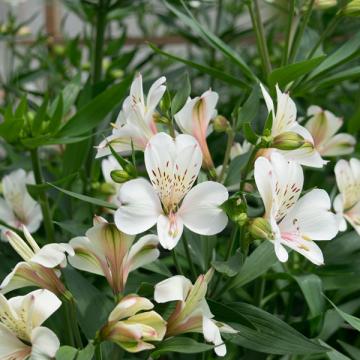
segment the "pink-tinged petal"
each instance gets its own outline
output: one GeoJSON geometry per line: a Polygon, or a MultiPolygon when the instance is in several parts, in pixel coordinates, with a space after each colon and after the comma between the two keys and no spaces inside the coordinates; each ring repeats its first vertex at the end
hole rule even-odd
{"type": "Polygon", "coordinates": [[[217,356],[221,356],[222,357],[226,355],[226,347],[221,337],[219,329],[214,321],[205,317],[203,317],[203,332],[205,340],[214,344],[215,346],[214,350],[217,356]]]}
{"type": "Polygon", "coordinates": [[[38,327],[33,330],[31,335],[32,349],[31,354],[31,358],[38,359],[53,359],[55,356],[60,346],[59,340],[53,331],[45,327],[38,327]]]}
{"type": "Polygon", "coordinates": [[[70,244],[73,248],[75,252],[75,256],[69,258],[68,260],[71,265],[77,269],[89,272],[100,275],[105,276],[102,266],[106,261],[103,254],[96,254],[95,249],[90,240],[86,237],[76,237],[71,240],[70,244]]]}
{"type": "Polygon", "coordinates": [[[160,253],[158,249],[159,240],[156,235],[146,235],[142,237],[131,247],[126,260],[126,266],[129,272],[133,271],[138,268],[154,261],[159,257],[160,253]]]}
{"type": "Polygon", "coordinates": [[[30,286],[37,286],[37,279],[32,277],[33,270],[29,264],[25,262],[19,262],[11,272],[5,277],[0,286],[0,291],[4,294],[17,289],[30,286]]]}
{"type": "Polygon", "coordinates": [[[160,215],[157,220],[157,232],[160,244],[165,249],[172,250],[177,244],[183,232],[183,222],[180,216],[176,214],[171,214],[168,216],[160,215]]]}
{"type": "Polygon", "coordinates": [[[208,181],[199,184],[194,187],[190,191],[185,197],[179,211],[179,215],[187,228],[196,233],[204,235],[213,235],[222,231],[227,226],[228,219],[224,211],[219,206],[228,199],[228,193],[226,188],[221,184],[216,182],[208,181]]]}
{"type": "Polygon", "coordinates": [[[318,189],[314,189],[303,196],[295,205],[280,223],[279,227],[282,232],[298,234],[302,238],[306,240],[330,240],[335,237],[338,231],[338,223],[334,214],[330,211],[331,205],[329,195],[324,190],[318,189]]]}
{"type": "Polygon", "coordinates": [[[173,301],[185,301],[189,293],[193,286],[190,280],[185,277],[181,275],[176,275],[163,281],[162,281],[155,285],[154,299],[158,303],[163,303],[173,301]]]}
{"type": "Polygon", "coordinates": [[[354,148],[356,144],[356,139],[352,135],[344,133],[340,133],[331,138],[328,142],[324,143],[322,148],[319,150],[322,156],[337,156],[350,154],[354,152],[354,148]]]}
{"type": "Polygon", "coordinates": [[[349,210],[345,213],[344,212],[344,216],[349,222],[358,234],[360,234],[360,201],[356,204],[349,210]]]}
{"type": "Polygon", "coordinates": [[[42,247],[30,260],[31,262],[36,263],[48,268],[54,268],[61,265],[66,264],[66,254],[73,256],[75,255],[73,248],[69,244],[63,243],[58,244],[52,243],[54,244],[48,244],[42,247]]]}
{"type": "Polygon", "coordinates": [[[7,328],[0,322],[0,358],[7,360],[9,359],[24,360],[28,357],[31,351],[30,347],[22,342],[7,328]]]}
{"type": "Polygon", "coordinates": [[[150,183],[144,179],[139,178],[127,182],[120,188],[118,196],[121,205],[115,213],[114,218],[116,226],[125,233],[132,235],[144,232],[153,226],[157,221],[159,215],[163,212],[162,210],[160,201],[158,197],[150,183]]]}

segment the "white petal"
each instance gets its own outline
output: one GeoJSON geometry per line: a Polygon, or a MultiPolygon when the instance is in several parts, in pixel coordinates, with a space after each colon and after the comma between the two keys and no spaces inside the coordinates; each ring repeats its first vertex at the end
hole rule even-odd
{"type": "Polygon", "coordinates": [[[142,76],[139,72],[135,77],[131,85],[130,92],[130,99],[133,105],[138,103],[143,105],[144,106],[145,105],[143,91],[142,76]]]}
{"type": "Polygon", "coordinates": [[[162,215],[159,216],[157,222],[157,230],[159,241],[162,247],[169,250],[173,249],[177,244],[183,232],[183,222],[180,216],[176,214],[172,214],[170,219],[168,216],[162,215]]]}
{"type": "Polygon", "coordinates": [[[31,267],[28,263],[24,262],[20,262],[18,263],[17,263],[14,269],[5,277],[0,286],[0,291],[4,294],[13,290],[21,288],[35,285],[35,283],[25,278],[21,275],[22,270],[28,271],[32,271],[31,267]]]}
{"type": "Polygon", "coordinates": [[[323,147],[320,151],[321,151],[322,156],[338,156],[343,155],[350,154],[354,152],[354,148],[356,144],[356,140],[352,135],[344,133],[340,133],[331,138],[328,142],[325,143],[323,147]]]}
{"type": "Polygon", "coordinates": [[[145,231],[152,227],[157,221],[158,216],[162,213],[161,203],[158,197],[150,183],[144,179],[139,178],[127,182],[120,188],[118,198],[121,204],[120,208],[115,213],[114,218],[116,226],[125,233],[132,235],[140,233],[145,231]]]}
{"type": "Polygon", "coordinates": [[[103,254],[98,254],[96,253],[92,244],[90,240],[86,237],[74,237],[70,242],[70,244],[73,248],[75,252],[75,256],[69,258],[68,260],[71,265],[77,269],[89,272],[100,275],[105,276],[99,258],[102,258],[103,254]]]}
{"type": "Polygon", "coordinates": [[[36,327],[32,332],[31,336],[32,348],[31,357],[35,359],[44,360],[49,360],[54,358],[60,346],[59,340],[53,331],[45,327],[36,327]]]}
{"type": "Polygon", "coordinates": [[[344,214],[344,216],[350,223],[357,232],[359,235],[360,233],[360,201],[356,204],[349,210],[344,214]]]}
{"type": "Polygon", "coordinates": [[[22,342],[0,322],[0,359],[12,359],[21,360],[25,359],[30,352],[30,347],[22,342]]]}
{"type": "Polygon", "coordinates": [[[288,254],[286,250],[283,245],[282,245],[280,241],[274,241],[274,247],[275,253],[277,257],[280,262],[287,262],[288,258],[288,254]]]}
{"type": "Polygon", "coordinates": [[[181,275],[177,275],[160,282],[155,285],[154,299],[158,303],[163,303],[173,301],[185,301],[192,287],[191,281],[185,277],[181,275]]]}
{"type": "Polygon", "coordinates": [[[166,85],[162,85],[166,82],[166,78],[163,76],[157,80],[153,83],[149,90],[147,98],[147,111],[152,112],[156,107],[160,101],[166,89],[166,85]]]}
{"type": "Polygon", "coordinates": [[[222,231],[227,224],[228,220],[226,214],[219,206],[228,199],[228,194],[227,190],[223,185],[216,182],[207,181],[197,185],[186,195],[180,208],[179,213],[183,221],[185,226],[189,228],[193,232],[204,235],[213,235],[222,231]]]}
{"type": "Polygon", "coordinates": [[[69,244],[63,243],[58,244],[54,243],[52,244],[48,244],[41,248],[30,260],[31,262],[39,264],[47,268],[54,268],[65,263],[66,263],[66,254],[69,254],[70,256],[74,256],[74,250],[69,244]]]}
{"type": "Polygon", "coordinates": [[[128,269],[129,267],[129,272],[133,271],[138,268],[154,261],[159,257],[160,253],[157,247],[159,241],[157,236],[153,235],[145,235],[138,240],[131,248],[128,254],[126,262],[128,269]]]}
{"type": "Polygon", "coordinates": [[[261,83],[260,86],[265,102],[269,113],[272,112],[273,114],[274,117],[275,115],[274,106],[273,101],[271,97],[265,88],[261,83]]]}
{"type": "Polygon", "coordinates": [[[217,355],[220,356],[225,356],[226,354],[226,347],[222,339],[221,338],[220,331],[219,329],[213,320],[209,319],[204,316],[203,319],[203,332],[205,340],[214,344],[215,346],[214,350],[217,355]]]}
{"type": "Polygon", "coordinates": [[[114,183],[114,182],[111,177],[111,172],[114,170],[122,170],[122,168],[121,166],[115,158],[114,156],[110,156],[105,159],[102,160],[101,165],[102,172],[105,182],[110,183],[114,183]]]}

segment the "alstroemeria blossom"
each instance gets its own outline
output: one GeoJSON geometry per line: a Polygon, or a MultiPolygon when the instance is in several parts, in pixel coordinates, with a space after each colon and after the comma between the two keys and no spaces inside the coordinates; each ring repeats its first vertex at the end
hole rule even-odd
{"type": "Polygon", "coordinates": [[[179,135],[175,139],[164,133],[159,133],[152,138],[145,149],[145,164],[151,183],[144,179],[140,178],[126,182],[121,188],[118,195],[121,205],[115,213],[115,223],[120,230],[129,234],[136,234],[144,232],[156,224],[160,243],[165,249],[173,249],[181,237],[184,225],[195,233],[205,235],[213,235],[222,231],[227,223],[227,216],[219,206],[228,199],[228,192],[224,186],[215,182],[207,181],[192,187],[199,173],[202,161],[202,155],[199,145],[193,136],[187,135],[179,135]]]}
{"type": "Polygon", "coordinates": [[[106,184],[109,184],[110,188],[111,188],[109,192],[111,193],[108,200],[109,201],[117,206],[119,206],[120,205],[116,196],[117,193],[121,186],[121,184],[119,183],[114,182],[111,176],[111,172],[114,170],[122,170],[121,166],[115,158],[115,157],[111,155],[101,161],[101,165],[102,173],[106,184]]]}
{"type": "Polygon", "coordinates": [[[41,327],[42,323],[52,315],[61,306],[61,301],[51,292],[47,290],[36,290],[24,296],[20,296],[14,297],[8,300],[0,293],[0,359],[6,360],[17,359],[15,360],[35,359],[49,360],[54,358],[56,353],[60,346],[60,342],[54,332],[46,327],[41,327]]]}
{"type": "Polygon", "coordinates": [[[271,225],[272,233],[269,239],[273,242],[278,259],[283,262],[287,261],[288,255],[284,245],[303,255],[316,265],[320,265],[324,262],[321,250],[313,240],[329,240],[335,237],[338,231],[336,216],[330,211],[331,205],[329,196],[324,190],[316,189],[312,190],[300,198],[303,185],[303,172],[300,165],[284,158],[281,154],[273,153],[270,160],[264,157],[259,157],[255,162],[254,178],[265,207],[265,217],[271,225]]]}
{"type": "Polygon", "coordinates": [[[155,306],[147,299],[134,294],[130,294],[121,299],[109,316],[108,322],[101,330],[99,335],[102,340],[107,340],[115,343],[127,351],[133,353],[156,348],[151,342],[157,342],[162,340],[166,331],[166,321],[156,312],[151,310],[155,306]]]}
{"type": "Polygon", "coordinates": [[[280,150],[276,149],[276,152],[280,152],[288,159],[299,163],[303,165],[314,167],[322,167],[326,162],[321,157],[319,153],[315,148],[313,139],[309,131],[297,122],[297,111],[295,103],[288,93],[282,93],[276,84],[277,100],[277,104],[276,111],[272,100],[265,88],[261,84],[261,88],[268,111],[272,113],[273,118],[272,121],[271,136],[275,139],[283,134],[290,133],[294,133],[300,135],[304,140],[304,144],[300,147],[294,150],[280,150]]]}
{"type": "Polygon", "coordinates": [[[336,156],[350,154],[354,151],[354,147],[356,144],[356,140],[352,135],[344,133],[336,134],[343,124],[343,119],[335,116],[334,114],[317,106],[310,106],[307,111],[307,114],[310,118],[305,126],[311,134],[314,140],[315,149],[323,156],[336,156]]]}
{"type": "Polygon", "coordinates": [[[40,248],[25,226],[23,230],[26,241],[14,232],[10,230],[5,232],[5,236],[16,252],[21,256],[24,261],[19,262],[11,272],[5,277],[0,286],[1,293],[5,293],[20,288],[30,286],[35,286],[49,290],[59,295],[64,294],[66,290],[59,277],[58,267],[65,267],[67,263],[66,258],[66,254],[73,256],[74,254],[73,248],[68,244],[64,243],[56,243],[48,244],[40,248]]]}
{"type": "Polygon", "coordinates": [[[349,161],[343,160],[338,161],[335,167],[335,173],[337,185],[340,192],[336,197],[333,205],[339,219],[339,231],[345,231],[347,227],[346,220],[351,224],[358,234],[360,234],[360,160],[353,158],[349,161]]]}
{"type": "Polygon", "coordinates": [[[165,83],[166,77],[161,77],[156,81],[152,85],[145,100],[143,91],[142,76],[138,74],[131,85],[130,94],[124,101],[122,109],[119,114],[115,124],[111,135],[102,141],[99,145],[96,157],[106,156],[111,154],[109,143],[116,152],[124,154],[131,152],[133,144],[135,150],[144,150],[147,143],[153,135],[157,133],[157,129],[154,120],[154,116],[155,110],[163,95],[166,89],[165,83]]]}
{"type": "Polygon", "coordinates": [[[118,230],[114,224],[109,223],[101,217],[94,217],[94,226],[87,231],[85,236],[73,238],[70,243],[75,252],[75,256],[69,258],[70,264],[74,267],[81,270],[104,276],[113,290],[115,294],[123,292],[129,273],[142,266],[152,262],[158,258],[160,252],[157,248],[158,242],[157,236],[153,235],[147,235],[142,237],[133,245],[134,236],[128,235],[118,230]]]}
{"type": "Polygon", "coordinates": [[[2,180],[2,184],[3,198],[0,198],[0,218],[2,221],[15,228],[21,229],[23,225],[27,226],[28,230],[32,233],[36,231],[40,226],[42,219],[42,213],[39,204],[31,197],[26,188],[26,184],[34,184],[34,178],[32,172],[27,173],[22,169],[18,169],[5,176],[2,180]]]}
{"type": "Polygon", "coordinates": [[[214,350],[218,356],[226,356],[226,347],[221,338],[220,332],[229,333],[234,333],[238,332],[227,325],[214,320],[207,303],[205,297],[207,290],[207,275],[200,275],[193,286],[190,280],[181,275],[176,275],[157,284],[155,288],[154,298],[156,302],[163,303],[177,300],[177,304],[167,321],[168,322],[166,334],[166,337],[192,332],[196,332],[203,333],[205,340],[214,344],[215,346],[214,350]]]}
{"type": "Polygon", "coordinates": [[[197,140],[200,146],[203,156],[203,164],[204,168],[209,169],[215,168],[207,145],[206,138],[209,132],[209,124],[211,119],[215,117],[216,113],[216,107],[219,96],[215,91],[208,90],[199,97],[196,97],[192,99],[188,99],[187,103],[184,106],[174,117],[178,125],[183,133],[194,136],[197,140]]]}

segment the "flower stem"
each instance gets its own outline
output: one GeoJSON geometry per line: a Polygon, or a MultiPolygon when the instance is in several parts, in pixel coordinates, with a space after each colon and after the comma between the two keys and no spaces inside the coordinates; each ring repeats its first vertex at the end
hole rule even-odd
{"type": "Polygon", "coordinates": [[[286,37],[285,44],[282,57],[282,63],[281,61],[282,66],[287,65],[289,56],[289,52],[291,37],[291,30],[293,21],[295,6],[295,0],[289,0],[289,10],[287,27],[286,32],[286,37]]]}
{"type": "Polygon", "coordinates": [[[96,345],[95,350],[95,359],[98,360],[102,360],[103,356],[102,358],[101,343],[100,343],[96,345]]]}
{"type": "Polygon", "coordinates": [[[309,21],[312,13],[313,7],[315,0],[310,0],[305,14],[298,31],[297,32],[295,36],[294,42],[291,48],[290,61],[291,62],[292,62],[297,59],[296,58],[303,36],[304,32],[309,21]]]}
{"type": "Polygon", "coordinates": [[[261,59],[264,73],[266,78],[271,71],[271,66],[269,54],[266,41],[264,29],[260,13],[259,7],[258,0],[253,0],[248,2],[248,6],[257,42],[257,44],[261,59]]]}
{"type": "Polygon", "coordinates": [[[231,148],[235,137],[235,133],[233,129],[231,128],[229,128],[227,132],[227,144],[226,148],[223,162],[221,172],[218,179],[218,182],[223,182],[224,176],[225,176],[228,165],[230,158],[231,148]]]}
{"type": "Polygon", "coordinates": [[[178,259],[175,249],[175,247],[172,251],[172,255],[175,267],[178,274],[183,275],[183,272],[179,262],[178,259]]]}
{"type": "Polygon", "coordinates": [[[77,314],[75,300],[72,294],[67,290],[63,296],[64,304],[66,308],[67,317],[68,327],[70,331],[72,338],[72,343],[78,348],[82,348],[83,346],[77,320],[77,314]]]}
{"type": "MultiPolygon", "coordinates": [[[[48,243],[54,243],[55,239],[54,229],[51,216],[49,204],[47,196],[43,189],[40,189],[39,194],[39,201],[42,212],[44,225],[46,233],[48,243]]],[[[31,150],[30,150],[32,165],[35,181],[38,186],[44,184],[38,153],[38,149],[36,148],[31,150]]]]}
{"type": "Polygon", "coordinates": [[[183,244],[186,255],[188,262],[190,268],[192,273],[193,278],[196,279],[197,277],[197,273],[193,262],[191,256],[189,248],[189,245],[186,237],[184,233],[183,235],[183,244]]]}
{"type": "Polygon", "coordinates": [[[65,322],[67,330],[67,334],[66,334],[68,341],[69,345],[74,346],[75,346],[75,344],[72,326],[71,323],[71,314],[69,305],[68,301],[64,301],[63,304],[64,304],[65,318],[65,322]]]}

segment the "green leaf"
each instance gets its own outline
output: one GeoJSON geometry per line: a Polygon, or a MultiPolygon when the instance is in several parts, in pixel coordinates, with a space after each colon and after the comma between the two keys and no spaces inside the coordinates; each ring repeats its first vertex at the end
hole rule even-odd
{"type": "Polygon", "coordinates": [[[183,63],[191,67],[200,71],[200,73],[205,73],[217,79],[229,84],[237,86],[243,88],[249,88],[249,85],[243,81],[232,76],[218,69],[194,62],[177,56],[166,52],[158,48],[154,45],[150,43],[149,45],[153,50],[159,54],[169,58],[170,59],[183,63]]]}
{"type": "Polygon", "coordinates": [[[246,123],[252,123],[255,118],[257,115],[259,107],[260,92],[260,88],[258,84],[256,84],[253,88],[251,93],[250,94],[250,95],[244,104],[240,109],[238,113],[236,127],[238,130],[246,123]]]}
{"type": "Polygon", "coordinates": [[[325,59],[311,74],[308,80],[313,78],[323,73],[328,70],[345,62],[351,58],[355,53],[359,51],[360,47],[360,34],[359,32],[334,52],[325,59]]]}
{"type": "Polygon", "coordinates": [[[281,89],[293,81],[315,69],[325,58],[325,56],[318,57],[296,63],[291,64],[274,70],[270,73],[268,77],[268,81],[269,87],[274,87],[277,83],[281,89]]]}
{"type": "Polygon", "coordinates": [[[352,315],[348,314],[337,307],[331,300],[327,298],[327,299],[337,312],[343,319],[355,329],[358,331],[360,331],[360,318],[358,318],[352,315]]]}
{"type": "Polygon", "coordinates": [[[227,176],[224,183],[227,186],[238,184],[239,184],[239,180],[241,177],[241,172],[249,160],[251,155],[251,151],[246,152],[248,153],[242,154],[240,155],[231,160],[227,173],[227,176]]]}
{"type": "Polygon", "coordinates": [[[251,123],[245,123],[243,126],[243,134],[246,140],[252,144],[255,145],[258,139],[258,135],[255,133],[250,124],[251,123]]]}
{"type": "Polygon", "coordinates": [[[171,102],[171,111],[172,115],[175,115],[185,104],[187,100],[190,95],[191,90],[191,86],[188,73],[185,73],[181,80],[179,80],[179,84],[180,88],[179,89],[176,93],[171,102]]]}
{"type": "MultiPolygon", "coordinates": [[[[191,28],[205,41],[212,47],[217,50],[221,51],[226,57],[237,65],[242,71],[246,77],[255,82],[259,82],[256,76],[241,57],[240,58],[239,54],[214,34],[207,28],[199,23],[192,15],[188,10],[189,17],[166,1],[164,1],[167,8],[172,12],[180,19],[183,24],[185,24],[191,28]]],[[[187,8],[182,1],[183,6],[187,11],[187,8]]]]}
{"type": "Polygon", "coordinates": [[[61,346],[57,352],[56,355],[56,360],[75,360],[77,355],[78,351],[77,349],[70,346],[61,346]]]}
{"type": "Polygon", "coordinates": [[[47,184],[54,188],[55,188],[60,191],[67,195],[85,202],[93,204],[98,206],[116,210],[117,208],[115,205],[104,200],[99,199],[91,197],[86,195],[80,194],[67,190],[61,188],[54,185],[50,183],[47,184]]]}
{"type": "Polygon", "coordinates": [[[240,270],[242,266],[244,261],[243,254],[239,251],[238,251],[226,261],[212,261],[212,266],[214,267],[216,271],[229,277],[234,277],[240,270]]]}
{"type": "Polygon", "coordinates": [[[66,285],[74,296],[76,303],[79,323],[82,330],[88,339],[93,339],[96,333],[106,322],[109,314],[113,308],[112,302],[107,298],[105,294],[92,285],[80,272],[75,270],[68,266],[62,271],[66,281],[66,285]]]}
{"type": "Polygon", "coordinates": [[[304,296],[310,310],[311,316],[315,317],[323,313],[325,303],[324,299],[322,295],[322,281],[317,275],[313,274],[308,274],[310,275],[294,276],[294,277],[300,288],[304,296]]]}
{"type": "Polygon", "coordinates": [[[360,359],[360,349],[356,347],[346,343],[340,340],[338,340],[338,342],[347,353],[354,359],[360,359]]]}
{"type": "Polygon", "coordinates": [[[328,348],[320,345],[313,341],[307,338],[289,325],[275,316],[254,306],[243,303],[232,303],[227,306],[241,314],[249,320],[256,328],[256,330],[249,328],[239,324],[232,324],[239,332],[234,335],[230,335],[226,336],[230,341],[236,344],[252,350],[269,354],[277,354],[281,355],[292,354],[314,354],[327,352],[328,348]]]}
{"type": "Polygon", "coordinates": [[[50,123],[48,127],[48,132],[52,134],[54,134],[58,129],[60,127],[64,111],[64,103],[62,94],[61,93],[57,99],[55,109],[51,117],[50,123]]]}
{"type": "Polygon", "coordinates": [[[200,343],[190,338],[184,337],[172,337],[161,342],[157,345],[156,350],[151,353],[151,355],[155,360],[162,355],[171,352],[191,354],[204,352],[213,349],[213,346],[208,344],[200,343]]]}
{"type": "Polygon", "coordinates": [[[77,354],[76,360],[92,360],[95,352],[95,347],[91,341],[84,349],[78,351],[78,356],[77,354]]]}
{"type": "Polygon", "coordinates": [[[110,112],[120,103],[128,91],[132,77],[128,76],[119,84],[117,84],[109,88],[96,97],[77,112],[60,130],[57,135],[58,138],[79,136],[95,128],[106,116],[110,112]]]}
{"type": "Polygon", "coordinates": [[[39,108],[37,110],[34,119],[32,123],[32,134],[35,136],[39,134],[41,130],[42,124],[46,117],[47,113],[46,113],[48,105],[48,99],[46,96],[43,102],[39,108]]]}
{"type": "Polygon", "coordinates": [[[321,340],[319,340],[319,342],[321,345],[329,347],[330,351],[329,350],[326,354],[326,357],[330,360],[352,360],[335,349],[328,345],[328,344],[321,340]]]}
{"type": "Polygon", "coordinates": [[[252,281],[266,272],[277,260],[274,250],[273,244],[269,241],[263,241],[255,250],[246,260],[239,273],[233,280],[230,287],[231,288],[243,286],[252,281]]]}

